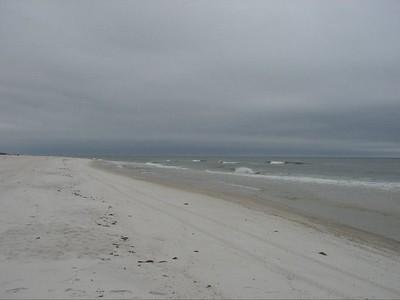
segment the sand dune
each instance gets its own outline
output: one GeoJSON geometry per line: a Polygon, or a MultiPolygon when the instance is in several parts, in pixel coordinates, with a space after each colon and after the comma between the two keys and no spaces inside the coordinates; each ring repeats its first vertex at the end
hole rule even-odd
{"type": "Polygon", "coordinates": [[[400,298],[400,258],[398,254],[355,243],[272,214],[254,210],[220,199],[170,188],[113,174],[91,167],[89,160],[51,157],[1,156],[0,164],[0,298],[248,298],[359,298],[363,297],[400,298]]]}

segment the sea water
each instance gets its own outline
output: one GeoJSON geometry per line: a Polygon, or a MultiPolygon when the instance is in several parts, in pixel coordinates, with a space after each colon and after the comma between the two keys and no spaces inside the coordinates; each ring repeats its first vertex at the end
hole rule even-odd
{"type": "Polygon", "coordinates": [[[400,159],[394,158],[301,158],[269,157],[171,157],[119,156],[117,157],[109,156],[105,159],[142,163],[153,167],[177,169],[188,169],[201,170],[209,172],[221,172],[232,173],[242,175],[256,175],[253,177],[261,177],[303,182],[330,184],[362,186],[370,186],[385,189],[400,189],[400,159]]]}

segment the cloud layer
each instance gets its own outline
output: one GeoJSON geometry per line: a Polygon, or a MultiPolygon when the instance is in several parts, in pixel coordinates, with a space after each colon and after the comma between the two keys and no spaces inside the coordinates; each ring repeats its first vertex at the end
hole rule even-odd
{"type": "Polygon", "coordinates": [[[0,150],[34,153],[207,154],[276,154],[371,155],[400,156],[400,1],[390,1],[120,1],[4,1],[0,2],[0,150]]]}

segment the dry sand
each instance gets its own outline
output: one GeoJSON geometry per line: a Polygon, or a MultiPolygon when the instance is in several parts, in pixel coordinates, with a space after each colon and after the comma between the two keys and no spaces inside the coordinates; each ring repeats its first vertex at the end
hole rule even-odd
{"type": "Polygon", "coordinates": [[[303,298],[400,298],[400,258],[398,254],[355,243],[263,211],[257,211],[225,200],[128,178],[91,167],[90,160],[52,157],[2,156],[0,162],[0,298],[303,298]]]}

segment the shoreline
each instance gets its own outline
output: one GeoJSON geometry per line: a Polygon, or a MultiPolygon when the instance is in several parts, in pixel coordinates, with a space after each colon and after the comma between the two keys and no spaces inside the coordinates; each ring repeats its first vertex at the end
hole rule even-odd
{"type": "MultiPolygon", "coordinates": [[[[191,192],[218,198],[235,203],[256,211],[261,211],[268,214],[279,216],[286,219],[314,229],[323,232],[327,232],[339,237],[347,238],[350,241],[370,247],[395,253],[400,255],[400,241],[369,232],[361,229],[331,221],[315,216],[308,215],[303,212],[287,206],[275,200],[273,195],[267,195],[270,197],[269,201],[250,195],[244,196],[233,191],[227,190],[222,191],[220,190],[207,189],[202,186],[189,185],[184,183],[170,180],[166,177],[160,178],[156,178],[134,174],[120,168],[115,168],[102,164],[107,160],[101,161],[96,160],[90,162],[91,166],[105,171],[124,176],[136,180],[141,180],[145,182],[149,182],[183,191],[191,192]]],[[[193,172],[202,172],[196,170],[193,172]]]]}
{"type": "Polygon", "coordinates": [[[400,298],[399,279],[400,258],[397,254],[365,246],[277,215],[248,208],[232,201],[143,181],[91,167],[91,160],[60,157],[19,157],[0,157],[0,198],[2,205],[0,212],[0,298],[185,298],[363,298],[367,297],[400,298]]]}

